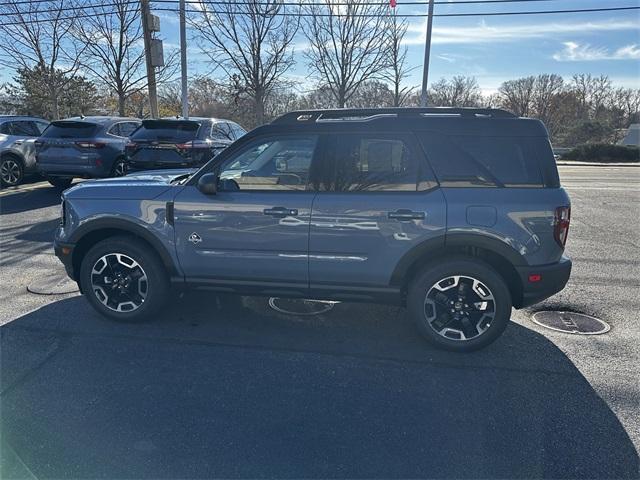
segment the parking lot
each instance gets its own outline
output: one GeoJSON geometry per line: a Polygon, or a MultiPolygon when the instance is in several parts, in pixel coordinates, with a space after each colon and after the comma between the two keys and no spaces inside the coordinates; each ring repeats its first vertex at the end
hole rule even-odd
{"type": "Polygon", "coordinates": [[[470,354],[453,354],[435,350],[423,341],[402,308],[344,302],[318,316],[294,316],[273,311],[265,298],[246,298],[200,293],[176,298],[163,317],[144,324],[117,324],[99,317],[77,293],[62,295],[33,295],[26,288],[61,265],[52,253],[51,238],[59,217],[59,192],[43,181],[0,191],[1,338],[0,391],[2,477],[144,478],[175,477],[434,477],[637,478],[639,474],[640,424],[640,167],[561,166],[560,176],[572,199],[572,218],[567,249],[575,264],[571,279],[565,291],[530,309],[515,311],[505,335],[485,350],[470,354]],[[601,336],[579,336],[545,330],[531,321],[532,312],[549,309],[587,313],[610,323],[611,331],[601,336]]]}

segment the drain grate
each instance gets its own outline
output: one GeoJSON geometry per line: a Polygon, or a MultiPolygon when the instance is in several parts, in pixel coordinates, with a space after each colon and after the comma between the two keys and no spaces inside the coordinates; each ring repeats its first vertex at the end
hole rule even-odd
{"type": "Polygon", "coordinates": [[[286,299],[274,297],[271,297],[268,302],[270,307],[278,312],[286,314],[307,316],[323,314],[331,310],[337,302],[333,301],[326,301],[301,299],[286,299]]]}
{"type": "Polygon", "coordinates": [[[53,271],[39,276],[39,278],[27,286],[27,289],[30,293],[42,295],[49,295],[66,294],[78,292],[78,284],[72,280],[63,272],[53,271]]]}
{"type": "Polygon", "coordinates": [[[610,330],[610,326],[605,322],[597,318],[587,315],[573,312],[553,311],[541,311],[533,314],[533,322],[541,326],[556,331],[573,334],[582,335],[593,335],[604,334],[610,330]]]}

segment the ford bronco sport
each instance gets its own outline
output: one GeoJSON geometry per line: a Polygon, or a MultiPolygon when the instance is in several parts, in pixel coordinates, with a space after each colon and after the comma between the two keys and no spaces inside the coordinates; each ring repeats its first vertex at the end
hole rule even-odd
{"type": "Polygon", "coordinates": [[[495,341],[508,324],[512,307],[522,308],[553,295],[567,284],[572,262],[563,254],[569,226],[570,202],[561,186],[545,126],[537,120],[521,118],[497,109],[435,108],[303,111],[289,113],[245,135],[197,171],[152,171],[120,178],[85,182],[63,192],[62,221],[55,238],[55,251],[92,306],[101,313],[116,320],[133,321],[159,313],[172,286],[255,295],[405,304],[423,335],[436,346],[457,351],[475,350],[495,341]]]}

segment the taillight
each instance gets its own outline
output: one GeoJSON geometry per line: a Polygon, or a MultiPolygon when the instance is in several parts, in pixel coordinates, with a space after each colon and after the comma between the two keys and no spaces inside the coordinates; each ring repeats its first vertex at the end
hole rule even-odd
{"type": "Polygon", "coordinates": [[[106,144],[102,142],[86,141],[78,141],[74,143],[76,144],[75,145],[81,148],[92,149],[98,149],[103,148],[106,144]]]}
{"type": "Polygon", "coordinates": [[[125,144],[125,148],[130,149],[135,149],[137,146],[138,145],[134,142],[129,142],[125,144]]]}
{"type": "Polygon", "coordinates": [[[557,243],[564,249],[566,244],[569,229],[570,221],[570,216],[571,210],[569,206],[557,207],[555,211],[554,226],[554,237],[557,243]]]}
{"type": "Polygon", "coordinates": [[[186,143],[176,144],[176,148],[183,150],[191,149],[194,147],[192,142],[190,142],[186,143]]]}

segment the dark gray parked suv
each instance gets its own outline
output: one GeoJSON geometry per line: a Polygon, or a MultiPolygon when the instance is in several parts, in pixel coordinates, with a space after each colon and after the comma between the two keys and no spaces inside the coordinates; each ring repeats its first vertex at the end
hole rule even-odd
{"type": "Polygon", "coordinates": [[[19,185],[27,174],[36,172],[35,149],[34,140],[41,135],[48,125],[48,121],[36,117],[4,115],[0,115],[0,181],[2,186],[12,186],[19,185]]]}
{"type": "Polygon", "coordinates": [[[200,167],[246,133],[244,129],[234,122],[220,119],[195,117],[188,119],[181,118],[144,120],[141,126],[131,136],[125,150],[127,161],[127,170],[131,172],[135,171],[168,168],[200,167]]]}
{"type": "Polygon", "coordinates": [[[91,304],[105,316],[131,322],[160,312],[171,286],[258,295],[405,304],[424,336],[437,346],[458,351],[473,350],[492,343],[509,323],[511,309],[533,304],[561,290],[568,281],[572,262],[563,254],[569,226],[570,202],[561,185],[545,127],[537,120],[516,117],[506,111],[490,109],[416,109],[335,110],[292,112],[248,133],[198,171],[158,171],[117,179],[83,183],[63,193],[63,217],[55,239],[56,253],[91,304]]]}
{"type": "Polygon", "coordinates": [[[127,137],[137,129],[142,121],[133,118],[92,116],[94,117],[78,117],[52,122],[45,132],[36,142],[37,168],[53,185],[64,188],[70,185],[74,177],[87,178],[114,177],[121,176],[126,173],[124,148],[127,142],[127,137]]]}

